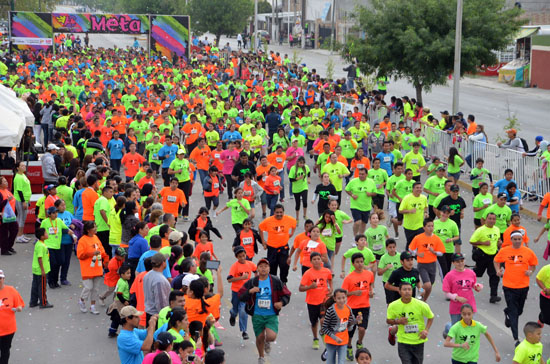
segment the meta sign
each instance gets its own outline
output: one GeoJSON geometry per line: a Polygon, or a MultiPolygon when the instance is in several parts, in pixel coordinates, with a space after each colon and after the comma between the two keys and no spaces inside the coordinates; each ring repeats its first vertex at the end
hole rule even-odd
{"type": "Polygon", "coordinates": [[[147,34],[150,27],[148,15],[109,14],[93,14],[85,13],[81,14],[61,13],[52,13],[52,24],[54,32],[59,33],[100,33],[123,34],[147,34]]]}

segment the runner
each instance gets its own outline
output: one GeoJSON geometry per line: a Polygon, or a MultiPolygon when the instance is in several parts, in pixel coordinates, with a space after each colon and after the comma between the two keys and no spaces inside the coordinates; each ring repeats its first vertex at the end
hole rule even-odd
{"type": "Polygon", "coordinates": [[[406,249],[408,250],[409,246],[416,235],[417,236],[423,232],[423,220],[428,217],[427,206],[428,208],[428,203],[427,198],[423,195],[421,195],[422,189],[422,184],[416,181],[413,185],[412,193],[404,197],[399,206],[399,213],[403,214],[403,223],[406,239],[406,249]]]}
{"type": "MultiPolygon", "coordinates": [[[[240,302],[238,294],[240,289],[248,280],[252,278],[252,273],[256,274],[257,267],[252,261],[248,260],[247,254],[244,247],[240,246],[236,246],[234,249],[234,253],[237,260],[230,268],[227,280],[231,285],[232,296],[231,299],[232,307],[230,313],[230,325],[234,326],[236,322],[236,317],[239,316],[239,327],[243,340],[248,340],[247,327],[248,317],[245,311],[245,302],[240,302]]],[[[249,222],[246,224],[249,229],[249,222]]]]}

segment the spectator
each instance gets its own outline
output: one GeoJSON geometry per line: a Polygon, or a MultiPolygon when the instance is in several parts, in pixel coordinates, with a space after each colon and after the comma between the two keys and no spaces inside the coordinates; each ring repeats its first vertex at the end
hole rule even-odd
{"type": "Polygon", "coordinates": [[[525,152],[524,146],[521,139],[517,136],[517,130],[515,129],[507,129],[506,132],[508,136],[509,140],[505,143],[499,142],[496,143],[499,148],[503,148],[513,150],[521,153],[525,152]]]}

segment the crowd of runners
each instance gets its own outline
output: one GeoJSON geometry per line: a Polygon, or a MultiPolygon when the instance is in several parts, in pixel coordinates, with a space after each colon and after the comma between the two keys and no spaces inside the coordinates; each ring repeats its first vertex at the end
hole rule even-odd
{"type": "MultiPolygon", "coordinates": [[[[318,360],[341,364],[348,360],[363,364],[383,355],[386,349],[369,347],[367,338],[373,295],[384,295],[387,307],[377,306],[371,310],[386,312],[388,342],[396,347],[402,364],[418,364],[424,361],[424,342],[443,333],[453,363],[477,364],[481,345],[491,345],[497,363],[502,358],[486,326],[474,318],[478,291],[494,305],[505,298],[504,323],[511,331],[515,348],[514,364],[542,363],[541,328],[550,322],[550,264],[543,267],[529,245],[531,239],[521,222],[522,199],[511,168],[496,182],[482,159],[472,160],[452,147],[445,156],[427,156],[424,132],[429,126],[476,140],[488,140],[482,125],[476,125],[475,116],[451,115],[444,110],[439,119],[415,99],[386,97],[386,78],[380,78],[375,91],[354,84],[356,66],[347,67],[348,79],[332,81],[278,53],[227,52],[207,43],[200,43],[188,62],[182,58],[148,57],[136,50],[99,50],[87,47],[58,54],[20,52],[6,58],[0,70],[0,82],[24,98],[35,115],[36,126],[26,130],[19,150],[24,159],[11,161],[15,175],[10,189],[7,178],[0,176],[1,254],[17,260],[14,243],[35,241],[29,307],[54,308],[46,291],[69,285],[68,270],[80,270],[83,289],[78,302],[80,312],[98,315],[102,305],[112,320],[104,335],[116,339],[121,364],[161,363],[225,363],[220,327],[229,324],[247,341],[253,331],[260,364],[265,363],[279,332],[279,312],[306,306],[313,340],[294,343],[319,351],[318,360]],[[27,160],[41,160],[44,183],[41,197],[36,203],[35,239],[23,234],[32,192],[26,173],[27,160]],[[532,281],[540,287],[540,312],[521,328],[518,322],[532,281]],[[448,302],[450,316],[436,321],[428,303],[437,280],[448,302]],[[397,112],[400,120],[370,120],[364,108],[397,112]],[[233,231],[216,226],[216,215],[230,214],[233,231]],[[230,296],[229,322],[220,322],[223,295],[230,296]],[[473,201],[463,199],[461,179],[472,185],[473,201]],[[288,291],[287,281],[297,280],[304,295],[288,291]],[[463,219],[473,219],[475,231],[463,231],[463,219]],[[234,259],[220,262],[220,252],[231,249],[234,259]],[[465,255],[475,262],[473,270],[465,266],[465,255]],[[488,274],[488,289],[476,280],[488,274]],[[346,224],[352,224],[353,235],[343,233],[346,224]],[[36,141],[43,145],[44,153],[36,149],[36,141]]],[[[9,283],[10,271],[0,271],[0,363],[7,363],[16,326],[15,315],[27,304],[9,283]]],[[[548,222],[533,241],[537,242],[550,228],[548,222]]],[[[510,130],[508,147],[517,139],[515,130],[510,130]]],[[[543,200],[539,216],[550,201],[550,195],[543,200]]],[[[550,160],[550,151],[540,156],[550,160]]]]}

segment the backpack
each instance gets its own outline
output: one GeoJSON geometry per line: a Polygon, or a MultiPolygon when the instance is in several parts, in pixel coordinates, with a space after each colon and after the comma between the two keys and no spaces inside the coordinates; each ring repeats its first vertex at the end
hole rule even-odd
{"type": "Polygon", "coordinates": [[[520,139],[525,152],[528,152],[529,150],[528,144],[526,140],[523,138],[518,138],[520,139]]]}

